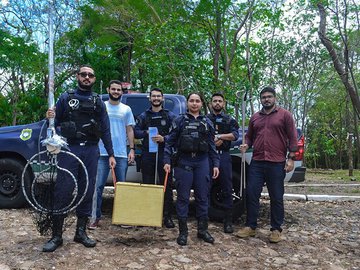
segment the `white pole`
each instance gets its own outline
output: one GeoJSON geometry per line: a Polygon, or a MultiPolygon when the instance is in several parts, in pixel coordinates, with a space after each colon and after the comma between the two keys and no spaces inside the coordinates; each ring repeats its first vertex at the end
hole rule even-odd
{"type": "MultiPolygon", "coordinates": [[[[54,43],[53,22],[53,16],[54,0],[49,0],[48,23],[48,32],[49,40],[48,45],[49,43],[48,54],[48,66],[49,70],[48,81],[48,107],[50,108],[54,107],[55,102],[54,101],[54,76],[55,78],[54,71],[54,43]]],[[[53,130],[54,128],[54,118],[50,118],[49,121],[49,129],[53,130]]]]}
{"type": "MultiPolygon", "coordinates": [[[[246,153],[244,152],[242,153],[241,170],[240,189],[239,196],[242,197],[244,196],[243,192],[242,192],[246,186],[246,153]]],[[[245,130],[246,110],[246,103],[247,95],[247,91],[245,88],[245,92],[242,98],[242,144],[246,143],[245,142],[245,130]]]]}

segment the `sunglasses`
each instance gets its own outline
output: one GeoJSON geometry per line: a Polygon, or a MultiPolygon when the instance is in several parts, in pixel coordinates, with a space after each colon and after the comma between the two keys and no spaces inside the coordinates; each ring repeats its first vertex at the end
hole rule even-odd
{"type": "Polygon", "coordinates": [[[271,99],[275,97],[272,95],[268,95],[267,96],[263,96],[260,98],[264,100],[267,99],[271,99]]]}
{"type": "Polygon", "coordinates": [[[80,72],[79,75],[83,78],[90,77],[88,78],[93,78],[96,76],[94,74],[85,72],[80,72]]]}

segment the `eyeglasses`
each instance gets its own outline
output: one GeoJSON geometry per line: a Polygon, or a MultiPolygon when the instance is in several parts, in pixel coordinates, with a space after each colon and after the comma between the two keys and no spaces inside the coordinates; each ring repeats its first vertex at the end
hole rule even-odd
{"type": "Polygon", "coordinates": [[[110,90],[115,92],[119,92],[123,91],[122,88],[116,88],[112,87],[111,89],[110,87],[110,90]]]}
{"type": "Polygon", "coordinates": [[[275,97],[272,95],[268,95],[266,96],[262,96],[261,99],[265,100],[266,99],[270,99],[275,97]]]}
{"type": "Polygon", "coordinates": [[[221,103],[224,101],[220,99],[215,99],[211,101],[214,103],[221,103]]]}
{"type": "Polygon", "coordinates": [[[95,76],[95,75],[91,73],[83,72],[79,72],[81,73],[77,73],[83,78],[87,78],[85,77],[94,78],[95,76]]]}

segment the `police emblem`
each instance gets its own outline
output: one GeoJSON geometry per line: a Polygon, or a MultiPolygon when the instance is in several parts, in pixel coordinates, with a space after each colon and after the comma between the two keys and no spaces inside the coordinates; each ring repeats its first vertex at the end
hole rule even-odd
{"type": "Polygon", "coordinates": [[[161,125],[164,126],[166,125],[166,120],[164,119],[161,120],[161,125]]]}
{"type": "Polygon", "coordinates": [[[32,133],[32,129],[23,129],[20,135],[20,139],[24,141],[29,140],[31,137],[32,133]]]}
{"type": "Polygon", "coordinates": [[[69,100],[68,104],[72,110],[77,110],[79,107],[79,103],[80,103],[78,99],[72,99],[70,100],[69,100]]]}

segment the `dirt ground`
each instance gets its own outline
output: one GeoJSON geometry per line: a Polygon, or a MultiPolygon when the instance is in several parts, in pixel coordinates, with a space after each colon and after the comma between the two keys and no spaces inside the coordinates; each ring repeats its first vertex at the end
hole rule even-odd
{"type": "MultiPolygon", "coordinates": [[[[173,229],[145,227],[138,227],[126,228],[111,224],[112,196],[105,198],[104,208],[105,214],[99,229],[87,233],[97,240],[97,246],[93,248],[86,248],[73,241],[75,223],[70,224],[64,233],[64,245],[52,253],[41,253],[42,246],[48,238],[39,235],[33,223],[30,209],[12,209],[0,210],[0,270],[17,269],[183,269],[187,270],[204,269],[334,269],[360,269],[360,201],[345,201],[327,202],[305,201],[285,201],[286,212],[283,237],[283,241],[277,244],[270,244],[268,240],[269,230],[269,203],[268,199],[262,199],[259,226],[256,237],[248,239],[241,239],[233,235],[223,233],[221,223],[210,222],[209,230],[215,239],[215,244],[208,244],[196,238],[196,220],[190,217],[188,245],[184,247],[176,245],[177,228],[173,229]]],[[[239,229],[244,222],[243,217],[235,223],[235,230],[239,229]]]]}

